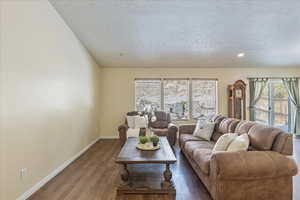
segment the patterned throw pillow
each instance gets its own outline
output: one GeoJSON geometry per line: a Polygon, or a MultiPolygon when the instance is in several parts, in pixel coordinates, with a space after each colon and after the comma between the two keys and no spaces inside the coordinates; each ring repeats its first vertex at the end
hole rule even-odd
{"type": "Polygon", "coordinates": [[[239,136],[234,139],[230,144],[227,149],[228,152],[234,152],[243,151],[247,151],[249,146],[249,142],[250,143],[248,134],[243,134],[239,136]]]}
{"type": "Polygon", "coordinates": [[[135,119],[135,128],[146,128],[147,126],[147,121],[145,117],[141,116],[136,116],[135,119]]]}
{"type": "Polygon", "coordinates": [[[138,116],[138,115],[134,116],[128,116],[126,117],[127,121],[127,124],[129,128],[133,128],[134,130],[135,126],[135,117],[138,116]]]}
{"type": "Polygon", "coordinates": [[[215,124],[215,123],[208,121],[198,120],[196,127],[193,133],[194,136],[201,138],[205,140],[210,141],[212,135],[214,130],[215,124]]]}
{"type": "Polygon", "coordinates": [[[226,151],[228,147],[235,138],[239,136],[238,135],[237,133],[227,133],[220,136],[215,145],[212,152],[214,153],[222,151],[226,151]]]}
{"type": "Polygon", "coordinates": [[[197,130],[201,129],[202,127],[203,129],[204,124],[208,121],[204,119],[199,119],[197,122],[196,127],[194,132],[197,130]]]}

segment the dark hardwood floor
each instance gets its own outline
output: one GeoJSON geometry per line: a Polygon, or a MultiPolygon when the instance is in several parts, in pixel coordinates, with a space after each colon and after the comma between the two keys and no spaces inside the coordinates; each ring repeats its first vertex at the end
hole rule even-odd
{"type": "MultiPolygon", "coordinates": [[[[116,157],[120,150],[120,144],[118,140],[100,140],[84,154],[61,173],[49,182],[37,192],[28,199],[31,200],[113,200],[117,199],[128,200],[168,200],[167,196],[151,195],[127,195],[120,197],[116,197],[116,188],[120,180],[119,175],[120,166],[114,163],[116,157]]],[[[188,163],[177,147],[176,150],[177,163],[172,166],[173,178],[177,191],[176,200],[211,200],[209,194],[188,163]]],[[[300,177],[298,174],[294,179],[294,200],[300,199],[300,177]]],[[[295,155],[294,155],[299,167],[300,165],[300,139],[295,139],[294,144],[295,155]]],[[[164,165],[159,165],[157,173],[162,173],[164,169],[164,165]]],[[[140,165],[137,167],[144,167],[140,165]]]]}

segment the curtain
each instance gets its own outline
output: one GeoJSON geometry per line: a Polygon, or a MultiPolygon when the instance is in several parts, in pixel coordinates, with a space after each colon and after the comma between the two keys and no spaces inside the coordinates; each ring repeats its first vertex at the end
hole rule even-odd
{"type": "Polygon", "coordinates": [[[253,121],[254,121],[255,110],[255,106],[258,101],[259,100],[261,96],[263,91],[267,84],[268,78],[251,78],[249,79],[250,97],[250,120],[253,121]]]}
{"type": "Polygon", "coordinates": [[[299,87],[299,79],[297,78],[283,78],[282,80],[284,85],[288,92],[289,96],[289,98],[292,104],[292,108],[290,113],[289,113],[291,121],[290,122],[291,132],[297,134],[295,133],[300,134],[300,106],[299,87]]]}

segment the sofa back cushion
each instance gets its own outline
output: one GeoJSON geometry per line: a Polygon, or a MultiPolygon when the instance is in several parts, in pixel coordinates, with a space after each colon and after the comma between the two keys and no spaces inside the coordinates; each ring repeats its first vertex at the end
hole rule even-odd
{"type": "Polygon", "coordinates": [[[234,132],[236,127],[239,122],[239,120],[238,119],[230,118],[226,118],[222,120],[219,126],[218,132],[222,133],[222,134],[231,132],[232,133],[234,132]]]}
{"type": "Polygon", "coordinates": [[[244,121],[240,121],[237,125],[235,130],[235,134],[236,133],[239,135],[246,133],[248,133],[251,127],[255,125],[256,124],[258,123],[256,123],[251,121],[247,121],[243,120],[244,121]]]}
{"type": "Polygon", "coordinates": [[[234,133],[234,131],[236,127],[240,120],[232,118],[223,118],[221,122],[220,122],[218,127],[216,128],[214,133],[213,134],[212,139],[213,141],[217,141],[221,135],[225,134],[226,133],[234,133]]]}
{"type": "Polygon", "coordinates": [[[216,130],[219,126],[222,120],[226,118],[225,116],[221,115],[210,115],[212,116],[208,117],[208,120],[212,121],[216,124],[215,128],[216,130]]]}
{"type": "Polygon", "coordinates": [[[248,133],[250,140],[250,144],[254,149],[259,150],[268,151],[266,150],[271,150],[272,146],[275,141],[276,137],[284,131],[280,129],[273,127],[260,124],[254,124],[250,129],[248,133]]]}
{"type": "Polygon", "coordinates": [[[170,113],[167,113],[163,111],[155,111],[154,113],[157,121],[165,121],[169,123],[171,122],[171,120],[170,113]]]}
{"type": "Polygon", "coordinates": [[[169,122],[165,121],[155,121],[150,123],[152,124],[150,126],[153,128],[168,128],[168,126],[169,122]]]}
{"type": "Polygon", "coordinates": [[[215,142],[219,141],[218,140],[223,134],[219,132],[215,131],[212,136],[211,140],[215,142]]]}
{"type": "Polygon", "coordinates": [[[218,132],[219,127],[222,120],[226,118],[226,117],[222,115],[218,115],[217,114],[213,115],[209,116],[209,117],[208,119],[214,122],[215,122],[215,126],[214,131],[212,136],[212,140],[216,142],[217,140],[218,139],[214,139],[214,134],[218,132]]]}
{"type": "Polygon", "coordinates": [[[172,121],[171,120],[170,114],[163,111],[155,111],[154,114],[156,118],[156,121],[153,122],[150,120],[149,119],[150,127],[155,128],[168,128],[168,124],[172,121]]]}

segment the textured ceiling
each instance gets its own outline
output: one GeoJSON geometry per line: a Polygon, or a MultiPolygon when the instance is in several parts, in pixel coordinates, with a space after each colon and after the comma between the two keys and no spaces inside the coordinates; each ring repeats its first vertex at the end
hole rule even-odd
{"type": "Polygon", "coordinates": [[[49,0],[101,66],[110,67],[296,67],[300,67],[300,0],[164,0],[49,0]],[[245,52],[245,57],[237,58],[238,52],[245,52]]]}

